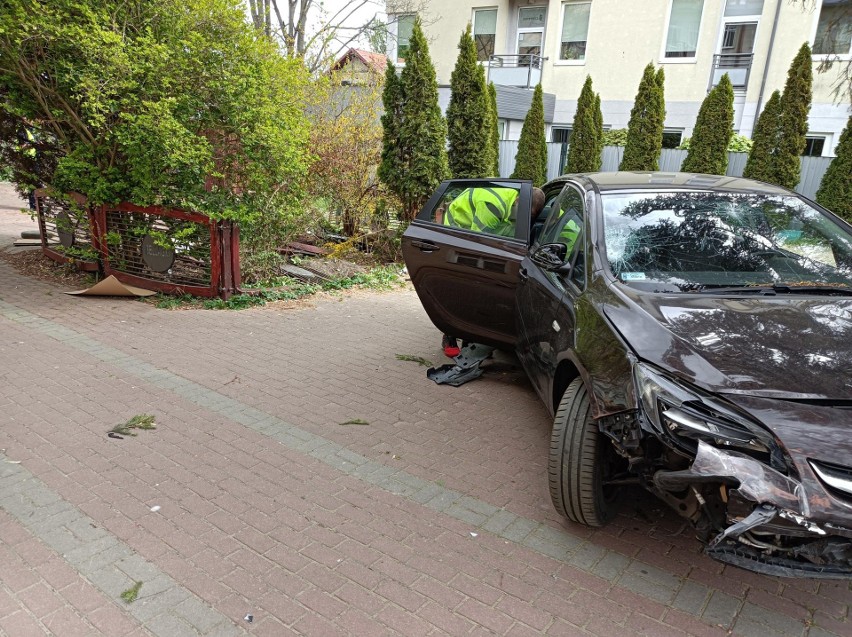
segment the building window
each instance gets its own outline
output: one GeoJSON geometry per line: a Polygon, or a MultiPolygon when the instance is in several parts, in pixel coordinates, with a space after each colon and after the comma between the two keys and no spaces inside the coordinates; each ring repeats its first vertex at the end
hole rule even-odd
{"type": "Polygon", "coordinates": [[[495,51],[496,29],[497,9],[478,9],[474,10],[473,33],[479,61],[488,61],[495,51]]]}
{"type": "Polygon", "coordinates": [[[669,149],[675,149],[682,143],[683,130],[681,129],[665,129],[663,133],[662,148],[669,149]]]}
{"type": "Polygon", "coordinates": [[[668,59],[681,58],[694,58],[696,55],[699,32],[703,7],[703,0],[672,0],[671,10],[664,57],[668,59]]]}
{"type": "Polygon", "coordinates": [[[558,143],[566,144],[570,142],[571,135],[572,131],[572,127],[561,127],[553,126],[551,129],[551,142],[558,143]]]}
{"type": "Polygon", "coordinates": [[[415,19],[415,15],[400,15],[397,18],[396,32],[397,30],[397,63],[404,63],[408,55],[409,45],[415,19]]]}
{"type": "Polygon", "coordinates": [[[546,7],[526,7],[519,9],[517,52],[519,56],[519,65],[532,65],[538,63],[532,56],[541,56],[543,47],[544,31],[546,16],[546,7]]]}
{"type": "Polygon", "coordinates": [[[584,60],[585,58],[591,2],[570,2],[564,5],[563,24],[561,40],[560,60],[584,60]]]}
{"type": "Polygon", "coordinates": [[[805,149],[802,154],[804,156],[809,156],[822,157],[826,139],[824,136],[807,136],[805,149]]]}
{"type": "Polygon", "coordinates": [[[813,49],[813,54],[824,55],[850,55],[852,51],[852,0],[823,0],[820,11],[813,49]]]}
{"type": "Polygon", "coordinates": [[[507,121],[504,119],[498,119],[498,135],[500,140],[506,139],[506,135],[507,121]]]}

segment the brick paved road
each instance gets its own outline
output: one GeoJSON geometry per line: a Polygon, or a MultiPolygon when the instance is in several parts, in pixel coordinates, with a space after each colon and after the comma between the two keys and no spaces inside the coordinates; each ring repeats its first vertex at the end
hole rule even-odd
{"type": "Polygon", "coordinates": [[[22,277],[0,262],[0,633],[79,635],[381,634],[754,635],[851,635],[848,583],[784,580],[750,574],[709,561],[679,519],[639,492],[631,495],[613,525],[595,532],[560,521],[549,503],[545,470],[549,425],[547,414],[510,358],[480,380],[455,389],[433,385],[416,363],[395,360],[395,353],[441,360],[437,336],[412,291],[325,299],[304,310],[272,306],[243,312],[165,311],[132,300],[67,298],[49,285],[22,277]],[[120,440],[105,437],[107,429],[137,413],[155,413],[159,428],[120,440]],[[142,581],[139,599],[128,605],[118,597],[136,581],[142,581]],[[340,425],[358,417],[370,425],[340,425]]]}

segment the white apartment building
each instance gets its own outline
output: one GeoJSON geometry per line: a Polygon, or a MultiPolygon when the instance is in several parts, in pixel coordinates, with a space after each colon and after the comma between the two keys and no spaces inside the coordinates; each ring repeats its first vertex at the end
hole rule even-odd
{"type": "MultiPolygon", "coordinates": [[[[667,106],[665,146],[674,147],[691,134],[702,99],[724,73],[728,73],[735,87],[735,131],[750,137],[758,114],[774,90],[783,90],[789,65],[803,42],[808,41],[813,48],[814,80],[806,154],[831,156],[849,116],[849,98],[832,94],[852,51],[852,0],[600,0],[424,0],[419,7],[440,87],[443,108],[449,101],[449,79],[456,61],[458,40],[467,23],[472,23],[480,60],[498,91],[498,111],[503,139],[518,139],[534,86],[540,81],[545,94],[545,116],[549,141],[567,141],[578,98],[587,74],[592,76],[595,89],[601,96],[605,128],[626,128],[643,69],[650,61],[665,69],[667,106]],[[821,61],[835,59],[835,66],[826,73],[816,73],[821,61]]],[[[415,14],[388,0],[389,59],[403,65],[415,14]]]]}

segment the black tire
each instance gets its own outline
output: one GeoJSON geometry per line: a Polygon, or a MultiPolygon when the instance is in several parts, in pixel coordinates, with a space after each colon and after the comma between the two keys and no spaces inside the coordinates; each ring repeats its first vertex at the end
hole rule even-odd
{"type": "Polygon", "coordinates": [[[613,446],[600,431],[591,416],[588,392],[582,380],[578,378],[572,382],[564,392],[554,419],[550,448],[548,470],[551,499],[557,511],[572,521],[592,527],[602,527],[615,516],[618,488],[604,485],[606,478],[612,474],[612,468],[616,464],[613,446]]]}

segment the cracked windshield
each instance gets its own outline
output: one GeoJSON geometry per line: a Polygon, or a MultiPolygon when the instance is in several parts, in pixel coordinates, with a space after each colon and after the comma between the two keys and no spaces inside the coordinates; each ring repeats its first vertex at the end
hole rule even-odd
{"type": "Polygon", "coordinates": [[[605,242],[607,257],[612,273],[622,282],[647,291],[664,292],[738,291],[769,294],[799,292],[852,295],[852,234],[800,199],[787,196],[698,192],[656,192],[646,193],[603,195],[605,242]]]}

